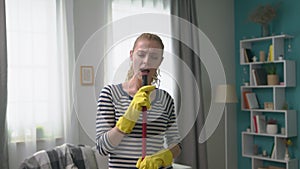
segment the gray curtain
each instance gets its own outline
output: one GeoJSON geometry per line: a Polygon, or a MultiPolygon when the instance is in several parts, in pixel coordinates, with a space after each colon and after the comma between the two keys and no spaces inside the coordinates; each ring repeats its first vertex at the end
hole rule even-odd
{"type": "Polygon", "coordinates": [[[1,0],[0,3],[0,168],[3,169],[8,169],[8,159],[7,138],[6,117],[7,97],[7,60],[6,39],[6,32],[5,11],[5,0],[1,0]]]}
{"type": "MultiPolygon", "coordinates": [[[[182,23],[172,19],[172,33],[180,39],[174,39],[173,43],[174,47],[175,53],[189,68],[193,74],[192,75],[196,82],[198,86],[191,85],[189,80],[187,80],[182,71],[181,65],[177,65],[176,79],[185,87],[181,87],[181,92],[185,92],[192,93],[187,96],[190,98],[183,98],[178,90],[176,95],[176,99],[177,110],[180,109],[180,106],[185,107],[181,104],[184,104],[188,102],[196,102],[193,93],[198,90],[200,93],[199,99],[200,103],[193,103],[191,104],[199,105],[200,109],[196,108],[188,109],[182,108],[181,112],[187,115],[191,115],[195,122],[193,126],[188,133],[183,139],[181,143],[182,149],[182,153],[176,160],[177,163],[189,165],[194,169],[207,169],[207,162],[206,143],[200,144],[198,142],[199,135],[202,128],[204,124],[205,119],[203,108],[201,76],[201,61],[199,57],[195,54],[194,50],[199,50],[199,39],[197,39],[196,32],[193,32],[191,25],[182,25],[182,23]],[[193,44],[189,47],[180,40],[187,39],[193,44]],[[194,88],[198,87],[198,89],[194,88]],[[188,90],[190,91],[183,91],[188,90]]],[[[185,20],[193,25],[197,26],[196,4],[195,3],[196,0],[171,0],[171,14],[177,16],[185,20]]],[[[178,122],[180,127],[180,122],[178,122]]],[[[186,121],[183,123],[187,123],[186,121]]]]}

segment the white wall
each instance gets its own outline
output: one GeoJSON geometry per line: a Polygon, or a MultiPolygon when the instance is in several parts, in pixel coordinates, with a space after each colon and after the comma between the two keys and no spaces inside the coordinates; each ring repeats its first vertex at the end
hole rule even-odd
{"type": "MultiPolygon", "coordinates": [[[[199,27],[209,38],[216,49],[220,57],[224,67],[226,76],[227,83],[231,84],[235,84],[235,63],[234,40],[234,0],[229,0],[225,1],[219,0],[198,0],[197,3],[197,10],[199,27]]],[[[222,120],[217,129],[207,143],[208,149],[208,159],[209,169],[220,169],[225,168],[225,146],[224,139],[225,141],[224,124],[224,115],[222,120]]],[[[237,169],[237,152],[236,129],[236,125],[235,106],[228,106],[228,122],[229,126],[228,141],[228,161],[228,169],[237,169]]],[[[205,112],[208,112],[210,101],[210,86],[206,71],[207,70],[203,70],[205,76],[203,81],[206,89],[204,90],[205,102],[205,112]]]]}
{"type": "MultiPolygon", "coordinates": [[[[229,0],[225,1],[219,0],[199,0],[197,3],[197,13],[198,11],[200,29],[208,36],[219,54],[224,66],[228,83],[235,84],[235,73],[234,34],[234,0],[229,0]]],[[[104,22],[102,16],[105,16],[105,5],[102,0],[74,0],[74,13],[75,35],[75,52],[77,57],[82,47],[88,38],[97,30],[102,27],[104,22]]],[[[225,168],[224,135],[224,121],[222,120],[214,134],[207,142],[208,148],[208,155],[209,169],[225,168]],[[217,158],[219,162],[215,162],[217,158]]],[[[229,121],[230,126],[229,141],[231,143],[229,147],[229,162],[229,169],[237,169],[236,152],[236,129],[235,111],[234,106],[231,106],[229,112],[230,112],[229,121]]],[[[87,136],[83,130],[80,131],[79,139],[81,144],[94,144],[87,136]]],[[[81,96],[78,100],[78,105],[88,105],[90,100],[91,99],[79,99],[82,98],[90,97],[83,92],[81,96]]],[[[209,84],[205,84],[206,89],[205,90],[204,96],[210,96],[210,88],[209,84]]],[[[96,107],[88,107],[87,112],[95,115],[96,111],[96,107]]],[[[208,110],[210,98],[206,98],[205,107],[208,110]]],[[[208,82],[207,77],[202,78],[206,78],[205,82],[208,82]]],[[[94,120],[90,121],[94,124],[94,120]]]]}
{"type": "Polygon", "coordinates": [[[97,65],[99,58],[97,58],[99,53],[91,51],[91,53],[96,55],[96,58],[91,55],[85,55],[81,53],[84,46],[97,30],[101,29],[105,25],[106,11],[107,9],[105,5],[103,0],[74,0],[74,18],[75,46],[75,53],[77,60],[76,71],[77,78],[75,82],[77,94],[77,101],[76,110],[78,114],[81,125],[79,135],[79,142],[82,144],[94,145],[95,133],[88,133],[84,130],[95,131],[96,103],[98,95],[99,89],[95,89],[94,86],[81,86],[79,82],[79,72],[78,68],[82,65],[93,65],[96,72],[97,65]],[[88,56],[92,58],[83,58],[88,56]]]}

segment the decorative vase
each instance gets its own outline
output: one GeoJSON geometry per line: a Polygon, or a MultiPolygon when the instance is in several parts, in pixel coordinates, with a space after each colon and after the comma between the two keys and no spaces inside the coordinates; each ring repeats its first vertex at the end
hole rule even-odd
{"type": "Polygon", "coordinates": [[[266,128],[266,132],[269,134],[277,134],[278,130],[278,128],[277,124],[267,124],[266,128]]]}
{"type": "Polygon", "coordinates": [[[267,76],[267,84],[270,85],[278,85],[279,83],[279,79],[278,75],[274,74],[270,74],[268,75],[267,76]]]}
{"type": "Polygon", "coordinates": [[[290,155],[289,154],[288,147],[286,145],[285,151],[285,155],[284,159],[287,161],[290,160],[290,155]]]}
{"type": "Polygon", "coordinates": [[[261,36],[264,37],[271,35],[270,34],[270,28],[269,24],[262,24],[261,27],[261,36]]]}

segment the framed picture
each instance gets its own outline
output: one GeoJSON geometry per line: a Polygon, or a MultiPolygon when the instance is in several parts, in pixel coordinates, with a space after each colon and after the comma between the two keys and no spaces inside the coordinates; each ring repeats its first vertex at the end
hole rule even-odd
{"type": "Polygon", "coordinates": [[[80,79],[81,85],[93,85],[94,83],[94,70],[93,66],[80,66],[80,79]]]}

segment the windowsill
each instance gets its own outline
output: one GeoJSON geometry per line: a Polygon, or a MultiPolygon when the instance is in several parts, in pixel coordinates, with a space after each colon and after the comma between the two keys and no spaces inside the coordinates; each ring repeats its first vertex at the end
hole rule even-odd
{"type": "MultiPolygon", "coordinates": [[[[49,138],[40,138],[36,139],[36,142],[44,142],[50,140],[49,138]]],[[[10,142],[12,143],[21,144],[26,142],[22,140],[21,140],[17,140],[10,142]]],[[[58,141],[64,139],[63,137],[58,137],[53,139],[55,139],[55,141],[58,141]]]]}
{"type": "MultiPolygon", "coordinates": [[[[39,138],[35,141],[40,142],[42,142],[50,140],[51,139],[45,138],[39,138]]],[[[62,137],[59,137],[55,138],[55,140],[60,140],[64,138],[62,137]]]]}

